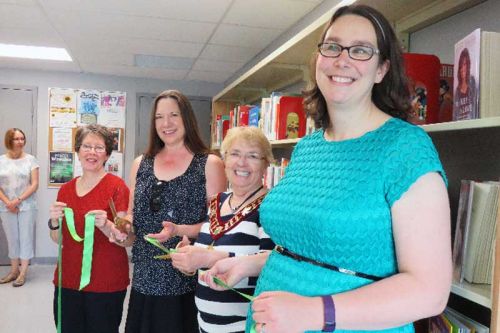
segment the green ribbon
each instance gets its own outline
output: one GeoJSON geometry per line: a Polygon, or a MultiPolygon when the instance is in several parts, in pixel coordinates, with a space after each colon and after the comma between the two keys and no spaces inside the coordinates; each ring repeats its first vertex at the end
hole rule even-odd
{"type": "Polygon", "coordinates": [[[64,212],[67,226],[71,236],[76,242],[83,242],[83,250],[82,259],[81,274],[80,281],[79,290],[81,290],[87,286],[90,282],[92,264],[93,246],[94,241],[95,221],[95,215],[91,214],[87,214],[85,217],[84,238],[82,238],[76,233],[73,210],[71,208],[65,207],[64,212]]]}
{"type": "MultiPolygon", "coordinates": [[[[160,243],[157,239],[153,238],[151,238],[145,235],[144,238],[145,240],[156,247],[160,249],[167,254],[176,253],[177,251],[178,250],[174,249],[167,248],[160,243]]],[[[157,257],[159,256],[154,256],[157,257]]]]}
{"type": "Polygon", "coordinates": [[[62,279],[62,218],[59,218],[58,241],[58,298],[57,302],[58,306],[57,311],[57,333],[61,333],[61,320],[62,322],[61,315],[61,301],[62,279]]]}
{"type": "Polygon", "coordinates": [[[254,296],[243,293],[227,285],[225,282],[218,278],[214,276],[213,279],[214,283],[220,286],[233,291],[237,293],[250,301],[252,301],[256,298],[254,296]]]}
{"type": "MultiPolygon", "coordinates": [[[[220,286],[233,291],[237,293],[250,301],[252,301],[256,298],[254,296],[250,295],[240,292],[237,290],[228,286],[225,282],[218,278],[214,276],[213,279],[214,283],[220,286]]],[[[253,323],[250,329],[250,333],[257,333],[256,329],[256,325],[257,324],[253,323]]]]}

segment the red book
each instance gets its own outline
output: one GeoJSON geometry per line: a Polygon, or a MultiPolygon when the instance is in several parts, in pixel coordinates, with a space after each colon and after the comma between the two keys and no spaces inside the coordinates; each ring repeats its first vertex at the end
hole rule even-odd
{"type": "Polygon", "coordinates": [[[299,138],[305,136],[306,124],[306,119],[303,104],[303,98],[298,96],[282,96],[279,101],[277,114],[278,114],[278,132],[277,140],[299,138]]]}
{"type": "Polygon", "coordinates": [[[440,79],[439,98],[439,102],[440,108],[438,118],[438,122],[447,122],[452,121],[453,113],[453,84],[454,64],[441,64],[440,79]]]}
{"type": "Polygon", "coordinates": [[[439,81],[441,64],[438,57],[434,55],[407,53],[403,54],[406,70],[409,81],[409,85],[412,107],[412,112],[408,120],[415,124],[428,124],[438,122],[439,114],[439,81]]]}
{"type": "Polygon", "coordinates": [[[238,126],[248,126],[249,122],[249,113],[250,109],[254,107],[253,105],[241,105],[238,107],[239,115],[238,122],[238,126]]]}

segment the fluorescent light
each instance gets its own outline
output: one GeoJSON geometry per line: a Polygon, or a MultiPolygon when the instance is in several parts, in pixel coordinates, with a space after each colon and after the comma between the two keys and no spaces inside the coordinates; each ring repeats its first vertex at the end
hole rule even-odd
{"type": "Polygon", "coordinates": [[[72,59],[68,53],[64,48],[46,47],[32,46],[20,45],[8,44],[4,44],[0,43],[0,57],[10,57],[19,58],[36,59],[49,60],[68,61],[72,61],[72,59]]]}

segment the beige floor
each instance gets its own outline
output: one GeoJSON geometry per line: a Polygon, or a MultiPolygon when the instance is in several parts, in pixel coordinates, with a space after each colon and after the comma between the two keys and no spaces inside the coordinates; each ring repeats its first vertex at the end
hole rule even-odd
{"type": "MultiPolygon", "coordinates": [[[[39,333],[48,333],[57,332],[54,324],[52,311],[53,289],[52,279],[54,269],[54,265],[31,265],[26,283],[23,287],[15,288],[10,284],[6,284],[0,285],[0,333],[39,333]]],[[[128,300],[128,292],[124,307],[124,314],[120,331],[123,332],[128,300]]],[[[9,266],[0,266],[0,276],[7,274],[9,270],[9,266]]]]}

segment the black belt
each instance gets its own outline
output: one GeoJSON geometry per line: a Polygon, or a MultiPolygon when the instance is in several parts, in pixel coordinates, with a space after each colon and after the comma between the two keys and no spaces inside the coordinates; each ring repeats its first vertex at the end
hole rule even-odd
{"type": "Polygon", "coordinates": [[[274,250],[283,255],[294,259],[298,261],[302,261],[313,264],[315,265],[342,273],[363,278],[368,279],[375,281],[383,280],[383,277],[380,277],[350,270],[333,265],[320,262],[300,255],[292,252],[281,246],[276,245],[274,250]]]}

